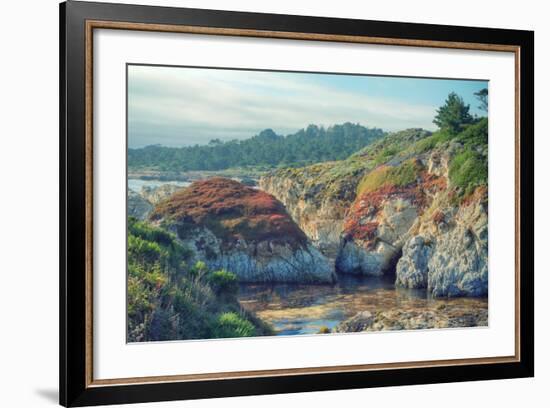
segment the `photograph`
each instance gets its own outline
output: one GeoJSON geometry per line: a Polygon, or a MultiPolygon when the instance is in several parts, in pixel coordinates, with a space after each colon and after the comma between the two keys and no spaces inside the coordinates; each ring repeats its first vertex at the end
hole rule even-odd
{"type": "Polygon", "coordinates": [[[365,332],[488,328],[489,324],[488,290],[489,276],[488,179],[489,81],[477,78],[431,78],[370,75],[353,73],[303,72],[127,63],[126,68],[127,206],[127,343],[198,340],[264,336],[333,335],[365,332]]]}
{"type": "MultiPolygon", "coordinates": [[[[485,405],[521,404],[530,391],[535,376],[535,290],[549,286],[535,280],[535,224],[535,204],[536,154],[544,156],[545,148],[535,148],[535,37],[533,20],[514,12],[506,22],[505,13],[461,7],[451,16],[432,7],[427,15],[405,1],[402,8],[389,7],[387,15],[375,15],[373,7],[348,9],[338,4],[326,15],[317,9],[267,9],[251,3],[250,9],[196,8],[172,4],[159,5],[70,1],[60,3],[58,32],[59,118],[52,118],[59,127],[58,156],[59,190],[44,182],[32,188],[19,177],[11,177],[34,197],[12,202],[35,209],[41,188],[59,196],[58,292],[57,326],[42,319],[28,330],[43,334],[46,326],[54,328],[58,353],[41,353],[58,360],[59,378],[59,404],[73,407],[186,400],[253,401],[288,393],[291,405],[333,406],[349,398],[384,404],[389,397],[402,405],[427,404],[422,392],[429,391],[433,401],[461,405],[473,399],[485,405]]],[[[22,148],[9,150],[15,162],[28,153],[34,161],[56,156],[23,138],[22,148]]],[[[18,229],[21,238],[13,241],[28,254],[13,259],[44,262],[39,252],[29,258],[28,228],[18,229]]],[[[33,125],[32,134],[42,141],[44,120],[16,122],[33,125]]],[[[17,339],[37,340],[35,335],[13,329],[17,339]]],[[[18,88],[23,107],[30,97],[18,88]]],[[[15,64],[21,71],[33,64],[15,64]]],[[[28,169],[16,162],[11,169],[28,169]]]]}

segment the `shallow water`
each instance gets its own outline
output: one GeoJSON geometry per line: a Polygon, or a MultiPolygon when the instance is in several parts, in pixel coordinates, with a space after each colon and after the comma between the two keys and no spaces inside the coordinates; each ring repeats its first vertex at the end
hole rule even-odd
{"type": "Polygon", "coordinates": [[[192,183],[185,181],[172,181],[154,180],[132,179],[128,179],[128,189],[134,191],[138,193],[141,192],[142,187],[150,187],[155,188],[165,184],[170,184],[178,186],[185,187],[189,186],[192,183]]]}
{"type": "MultiPolygon", "coordinates": [[[[437,318],[463,318],[487,309],[487,298],[473,298],[435,299],[428,296],[425,290],[402,289],[394,287],[394,277],[359,277],[340,275],[338,283],[334,285],[265,284],[244,284],[240,286],[239,301],[244,308],[253,312],[273,326],[277,335],[314,334],[326,327],[332,330],[341,322],[361,312],[368,311],[372,313],[381,312],[391,316],[420,315],[428,313],[437,318]]],[[[454,325],[472,325],[459,323],[454,325]]]]}

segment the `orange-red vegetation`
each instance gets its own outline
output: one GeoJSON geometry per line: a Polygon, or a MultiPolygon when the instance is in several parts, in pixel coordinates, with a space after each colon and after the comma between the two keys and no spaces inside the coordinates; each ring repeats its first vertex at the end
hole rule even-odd
{"type": "Polygon", "coordinates": [[[382,209],[384,202],[388,200],[392,200],[400,198],[409,202],[413,205],[420,209],[424,208],[427,204],[427,200],[426,193],[440,191],[446,189],[446,182],[445,178],[432,175],[425,171],[421,171],[417,180],[405,186],[398,186],[385,184],[373,191],[367,191],[356,198],[354,203],[348,212],[344,226],[344,233],[349,238],[359,240],[363,242],[366,248],[371,249],[375,247],[378,226],[378,222],[374,221],[378,212],[382,209]]]}
{"type": "Polygon", "coordinates": [[[425,171],[421,176],[422,180],[420,188],[425,192],[430,192],[434,193],[435,192],[441,191],[447,188],[447,181],[445,177],[441,176],[437,176],[429,174],[425,171]]]}
{"type": "Polygon", "coordinates": [[[177,192],[166,201],[159,203],[151,215],[152,219],[165,219],[188,225],[200,225],[208,227],[211,231],[226,242],[234,242],[240,239],[257,242],[265,240],[288,242],[294,244],[304,244],[308,239],[286,212],[284,205],[273,196],[263,191],[242,184],[231,179],[216,177],[195,182],[187,188],[177,192]]]}
{"type": "Polygon", "coordinates": [[[432,220],[435,224],[439,224],[445,221],[445,215],[442,211],[438,210],[434,212],[434,213],[432,216],[432,220]]]}
{"type": "Polygon", "coordinates": [[[344,226],[344,232],[347,237],[354,239],[363,241],[366,248],[373,248],[376,243],[376,239],[378,226],[378,222],[372,221],[382,208],[384,202],[390,199],[402,198],[418,206],[422,205],[423,197],[416,185],[412,185],[404,187],[398,187],[385,185],[377,190],[363,194],[356,199],[347,216],[344,226]]]}
{"type": "Polygon", "coordinates": [[[461,206],[465,207],[475,202],[486,202],[488,199],[488,187],[485,185],[484,185],[476,187],[473,192],[470,194],[464,197],[461,203],[461,206]]]}

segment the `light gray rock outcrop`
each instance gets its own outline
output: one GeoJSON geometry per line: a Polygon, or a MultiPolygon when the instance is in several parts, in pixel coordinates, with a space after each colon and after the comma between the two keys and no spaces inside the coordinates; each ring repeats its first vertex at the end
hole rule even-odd
{"type": "Polygon", "coordinates": [[[375,207],[367,200],[359,200],[350,211],[349,217],[357,217],[357,225],[351,227],[349,233],[342,237],[341,244],[336,261],[336,267],[339,272],[344,273],[371,276],[378,276],[382,275],[395,265],[396,259],[400,254],[401,248],[409,230],[418,217],[418,208],[414,201],[406,198],[401,194],[389,194],[375,207]],[[361,234],[363,228],[368,228],[369,224],[373,230],[369,233],[361,234]]]}
{"type": "Polygon", "coordinates": [[[426,288],[434,296],[486,296],[488,291],[488,220],[485,200],[481,199],[466,204],[460,207],[454,216],[447,221],[440,221],[436,227],[430,226],[428,220],[420,228],[420,234],[411,238],[404,247],[403,254],[397,265],[396,272],[396,285],[413,288],[426,288]]]}
{"type": "Polygon", "coordinates": [[[235,274],[241,282],[333,283],[336,278],[334,270],[328,259],[314,246],[287,213],[283,204],[270,194],[227,178],[211,178],[194,182],[191,186],[174,194],[169,199],[159,203],[151,217],[152,221],[176,234],[181,243],[195,254],[195,260],[204,261],[212,270],[225,269],[235,274]]]}
{"type": "MultiPolygon", "coordinates": [[[[328,260],[312,244],[297,247],[288,243],[277,241],[248,242],[241,240],[229,248],[207,228],[198,227],[192,230],[187,230],[184,237],[177,237],[184,246],[191,249],[195,255],[195,259],[204,261],[211,270],[225,269],[234,272],[241,282],[273,282],[296,283],[332,283],[336,281],[336,275],[328,260]]],[[[171,230],[177,235],[177,227],[171,230]]]]}
{"type": "Polygon", "coordinates": [[[343,221],[347,204],[324,193],[324,184],[308,186],[299,177],[270,175],[262,177],[259,183],[261,189],[273,195],[284,204],[291,217],[312,242],[317,247],[328,253],[335,253],[338,247],[343,225],[343,221]]]}
{"type": "Polygon", "coordinates": [[[128,215],[136,218],[140,220],[146,219],[149,214],[152,210],[153,206],[139,194],[132,190],[128,190],[127,205],[127,209],[128,215]]]}
{"type": "Polygon", "coordinates": [[[163,184],[156,187],[147,186],[143,186],[140,193],[141,196],[153,205],[159,204],[157,203],[168,198],[177,191],[186,188],[172,184],[163,184]]]}
{"type": "Polygon", "coordinates": [[[407,242],[403,248],[402,255],[397,264],[396,281],[397,285],[410,288],[427,288],[428,284],[428,263],[432,254],[432,246],[426,242],[424,238],[420,236],[415,236],[407,242]]]}

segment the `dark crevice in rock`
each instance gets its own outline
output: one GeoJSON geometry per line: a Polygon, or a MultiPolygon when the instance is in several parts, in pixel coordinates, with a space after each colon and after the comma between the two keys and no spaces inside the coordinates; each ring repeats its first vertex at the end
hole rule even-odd
{"type": "Polygon", "coordinates": [[[403,253],[403,252],[401,248],[399,248],[396,253],[389,262],[388,266],[384,269],[384,275],[386,276],[390,276],[394,278],[396,277],[396,270],[397,264],[401,258],[403,253]]]}

